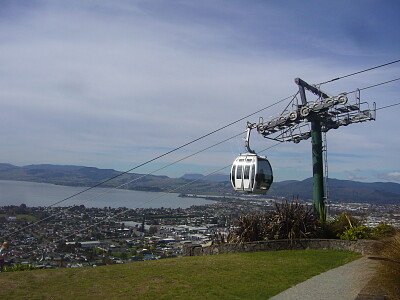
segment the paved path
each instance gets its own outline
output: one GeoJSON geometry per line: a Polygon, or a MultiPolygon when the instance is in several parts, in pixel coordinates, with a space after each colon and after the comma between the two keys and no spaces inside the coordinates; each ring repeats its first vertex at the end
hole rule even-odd
{"type": "Polygon", "coordinates": [[[285,300],[298,299],[307,300],[305,299],[322,300],[352,300],[356,299],[361,290],[365,287],[371,278],[378,263],[378,262],[367,258],[366,256],[362,258],[340,267],[333,269],[309,279],[269,299],[272,300],[285,300]]]}

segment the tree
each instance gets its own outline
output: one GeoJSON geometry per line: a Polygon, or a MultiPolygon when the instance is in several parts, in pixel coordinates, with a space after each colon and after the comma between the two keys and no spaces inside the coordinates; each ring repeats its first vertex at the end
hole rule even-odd
{"type": "Polygon", "coordinates": [[[149,234],[154,234],[158,232],[158,230],[157,226],[153,226],[153,225],[149,227],[149,232],[148,230],[149,234]]]}

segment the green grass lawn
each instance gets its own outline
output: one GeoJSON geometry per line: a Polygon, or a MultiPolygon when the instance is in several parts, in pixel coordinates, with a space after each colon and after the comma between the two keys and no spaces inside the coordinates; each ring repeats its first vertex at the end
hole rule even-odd
{"type": "Polygon", "coordinates": [[[175,258],[144,262],[99,267],[70,269],[39,270],[20,272],[0,273],[0,297],[7,299],[93,299],[97,298],[110,299],[266,299],[294,285],[320,273],[349,262],[360,257],[360,254],[342,251],[326,250],[302,250],[298,251],[288,251],[245,253],[209,256],[175,258]]]}

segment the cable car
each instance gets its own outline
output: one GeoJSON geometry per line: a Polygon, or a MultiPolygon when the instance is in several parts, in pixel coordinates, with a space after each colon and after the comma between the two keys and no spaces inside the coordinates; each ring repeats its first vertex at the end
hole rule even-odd
{"type": "Polygon", "coordinates": [[[269,189],[273,181],[273,174],[271,166],[268,160],[265,156],[259,156],[252,150],[251,150],[249,145],[250,133],[252,126],[248,123],[247,132],[245,143],[248,153],[245,153],[238,156],[232,164],[230,176],[231,183],[236,192],[246,192],[256,194],[265,194],[269,189]]]}
{"type": "Polygon", "coordinates": [[[246,153],[238,156],[233,163],[230,176],[232,186],[236,191],[241,192],[246,192],[256,194],[265,194],[269,189],[273,181],[273,175],[271,166],[267,158],[263,156],[259,156],[254,153],[246,153]]]}

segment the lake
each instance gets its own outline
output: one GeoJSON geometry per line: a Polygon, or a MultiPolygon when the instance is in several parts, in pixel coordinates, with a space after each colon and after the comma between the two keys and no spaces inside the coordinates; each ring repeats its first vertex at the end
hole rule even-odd
{"type": "MultiPolygon", "coordinates": [[[[186,198],[178,197],[179,194],[175,193],[147,192],[119,189],[95,188],[54,206],[66,206],[79,205],[83,204],[87,207],[96,207],[100,208],[107,207],[119,208],[117,207],[138,208],[158,208],[162,207],[169,208],[187,208],[193,205],[200,205],[211,204],[215,202],[199,198],[186,198]]],[[[0,180],[0,206],[25,204],[28,206],[49,206],[67,198],[86,189],[86,187],[78,187],[62,186],[44,183],[39,183],[19,181],[0,180]]]]}

